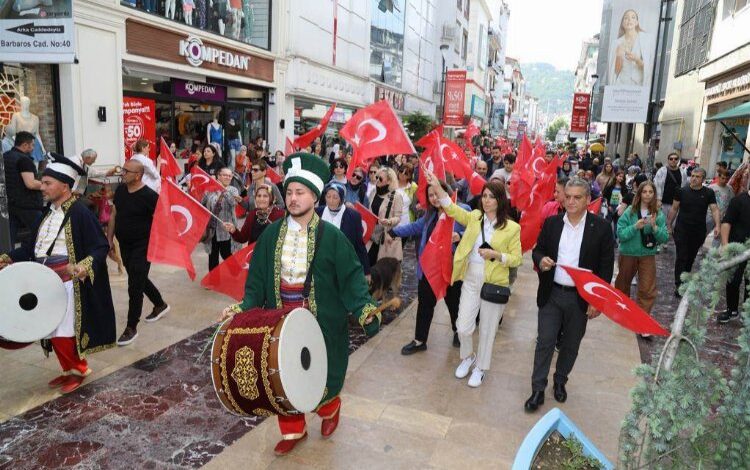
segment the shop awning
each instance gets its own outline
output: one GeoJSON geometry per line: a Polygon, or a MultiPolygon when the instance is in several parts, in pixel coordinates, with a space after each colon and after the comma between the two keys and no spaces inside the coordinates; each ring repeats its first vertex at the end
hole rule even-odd
{"type": "Polygon", "coordinates": [[[707,122],[712,121],[719,121],[732,119],[737,118],[750,116],[750,101],[724,111],[707,118],[705,121],[707,122]]]}

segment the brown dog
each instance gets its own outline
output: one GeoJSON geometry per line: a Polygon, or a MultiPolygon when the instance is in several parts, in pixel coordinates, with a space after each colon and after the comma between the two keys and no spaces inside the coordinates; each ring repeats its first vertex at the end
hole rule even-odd
{"type": "Polygon", "coordinates": [[[389,288],[392,292],[391,297],[399,296],[402,278],[401,261],[391,257],[381,258],[371,269],[370,276],[370,286],[369,291],[373,299],[377,301],[383,300],[385,295],[389,288]]]}

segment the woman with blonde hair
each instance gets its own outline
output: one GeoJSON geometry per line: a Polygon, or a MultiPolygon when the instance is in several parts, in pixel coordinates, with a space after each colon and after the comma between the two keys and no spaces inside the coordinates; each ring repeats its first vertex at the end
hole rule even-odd
{"type": "Polygon", "coordinates": [[[371,245],[368,251],[369,260],[372,267],[380,259],[386,257],[392,257],[401,261],[403,257],[401,238],[392,238],[388,231],[399,224],[403,209],[403,199],[396,192],[398,184],[395,171],[388,167],[383,167],[378,170],[375,180],[375,189],[369,201],[369,208],[379,219],[371,238],[371,245]]]}

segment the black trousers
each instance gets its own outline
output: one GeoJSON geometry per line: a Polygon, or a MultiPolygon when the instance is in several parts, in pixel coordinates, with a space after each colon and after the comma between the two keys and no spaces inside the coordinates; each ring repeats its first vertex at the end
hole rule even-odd
{"type": "Polygon", "coordinates": [[[164,301],[159,291],[148,277],[151,263],[147,261],[147,253],[148,245],[143,243],[129,244],[120,242],[120,250],[124,266],[128,275],[128,293],[129,297],[128,316],[128,327],[136,328],[141,316],[143,305],[144,294],[155,307],[163,305],[164,301]]]}
{"type": "Polygon", "coordinates": [[[726,296],[727,310],[731,312],[739,312],[739,303],[740,287],[742,283],[743,277],[745,282],[745,290],[743,300],[746,300],[750,294],[750,279],[744,276],[745,269],[746,269],[747,262],[742,262],[737,268],[732,277],[726,285],[726,296]]]}
{"type": "Polygon", "coordinates": [[[566,384],[570,373],[575,363],[581,341],[585,333],[588,319],[586,312],[582,310],[578,302],[578,296],[575,290],[563,290],[556,286],[552,288],[549,301],[538,312],[538,335],[536,345],[532,378],[532,391],[543,391],[547,385],[549,371],[559,332],[562,333],[554,377],[554,383],[566,384]]]}
{"type": "MultiPolygon", "coordinates": [[[[423,275],[420,279],[418,285],[418,298],[417,315],[415,331],[415,339],[423,343],[427,341],[437,299],[426,277],[423,275]]],[[[452,330],[456,332],[456,322],[461,291],[461,286],[462,282],[458,281],[453,285],[448,287],[446,293],[445,300],[449,313],[451,322],[452,330]]]]}
{"type": "Polygon", "coordinates": [[[231,240],[217,241],[215,237],[212,239],[211,250],[209,257],[209,271],[214,269],[219,263],[219,254],[224,261],[232,255],[231,248],[231,240]]]}
{"type": "Polygon", "coordinates": [[[681,284],[681,274],[685,272],[691,272],[696,257],[706,238],[706,230],[705,226],[688,226],[677,224],[674,230],[674,240],[676,249],[675,268],[675,287],[679,288],[681,284]]]}
{"type": "Polygon", "coordinates": [[[15,242],[25,242],[27,238],[31,237],[37,226],[41,222],[40,218],[43,211],[30,209],[9,208],[10,244],[11,242],[11,247],[15,247],[15,242]],[[27,230],[24,239],[18,239],[18,231],[22,228],[27,230]]]}

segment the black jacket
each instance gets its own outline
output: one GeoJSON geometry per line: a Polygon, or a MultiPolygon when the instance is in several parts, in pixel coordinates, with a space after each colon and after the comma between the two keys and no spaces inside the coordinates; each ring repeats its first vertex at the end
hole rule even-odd
{"type": "MultiPolygon", "coordinates": [[[[579,259],[579,267],[590,270],[606,282],[611,282],[613,272],[615,243],[611,224],[601,217],[587,212],[579,259]]],[[[537,293],[537,304],[540,309],[548,302],[554,281],[555,268],[545,272],[538,268],[542,258],[547,257],[557,261],[559,244],[563,229],[564,213],[554,216],[550,216],[544,222],[535,247],[532,252],[532,257],[534,264],[538,269],[539,285],[537,293]]],[[[579,296],[579,304],[584,311],[587,307],[587,303],[579,296]]]]}
{"type": "MultiPolygon", "coordinates": [[[[363,268],[365,276],[370,274],[370,266],[366,248],[363,239],[363,228],[361,216],[356,209],[346,208],[341,221],[340,229],[351,243],[363,268]]],[[[323,205],[315,208],[318,215],[322,216],[325,206],[323,205]]]]}

